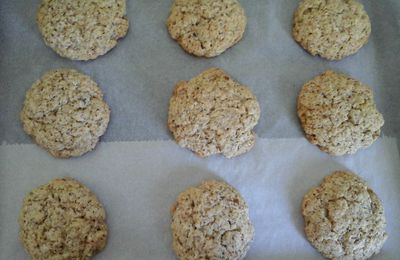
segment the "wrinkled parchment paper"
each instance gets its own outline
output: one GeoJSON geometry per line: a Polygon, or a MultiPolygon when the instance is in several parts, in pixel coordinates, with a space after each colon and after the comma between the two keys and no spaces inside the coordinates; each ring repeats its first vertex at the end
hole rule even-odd
{"type": "Polygon", "coordinates": [[[362,1],[370,17],[372,25],[372,32],[369,42],[356,54],[337,62],[331,62],[309,55],[291,38],[292,15],[298,4],[297,0],[241,0],[248,18],[248,24],[243,39],[236,45],[218,57],[210,59],[193,57],[182,50],[178,44],[169,37],[165,24],[172,0],[127,0],[127,10],[130,26],[128,34],[115,48],[105,55],[95,60],[87,62],[72,61],[58,56],[55,52],[44,44],[35,22],[35,14],[41,0],[0,1],[0,143],[31,143],[30,139],[23,131],[18,118],[27,89],[48,70],[63,67],[78,69],[92,77],[104,91],[105,98],[112,110],[111,123],[102,141],[170,140],[171,136],[166,127],[168,102],[176,83],[180,80],[188,80],[209,67],[217,66],[227,71],[235,79],[251,88],[258,98],[262,108],[261,118],[256,130],[259,137],[272,138],[303,137],[296,115],[296,98],[303,83],[330,68],[348,74],[372,87],[378,107],[385,117],[384,136],[400,136],[400,101],[400,75],[399,71],[400,57],[400,0],[375,1],[367,0],[362,1]]]}
{"type": "Polygon", "coordinates": [[[250,206],[250,214],[256,229],[255,239],[247,259],[321,259],[320,255],[311,247],[304,237],[300,205],[302,197],[311,187],[320,183],[323,177],[335,170],[346,169],[356,172],[366,180],[382,200],[386,210],[389,237],[381,254],[373,259],[398,259],[400,239],[399,207],[400,171],[398,150],[400,127],[400,75],[398,67],[400,63],[400,0],[362,1],[371,19],[372,33],[369,43],[356,54],[341,61],[331,62],[309,55],[298,46],[291,37],[291,22],[298,0],[241,0],[249,21],[244,37],[238,44],[218,57],[210,59],[198,58],[188,55],[168,35],[165,24],[172,0],[129,0],[127,13],[130,21],[130,29],[127,36],[108,54],[91,62],[76,62],[62,58],[44,44],[36,26],[35,17],[40,0],[22,1],[0,1],[0,144],[0,195],[0,259],[28,259],[19,241],[17,219],[23,196],[33,188],[57,177],[72,176],[83,182],[97,194],[107,210],[110,233],[107,248],[95,259],[174,259],[171,244],[169,209],[179,192],[208,178],[218,178],[227,181],[241,192],[250,206]],[[166,126],[168,102],[177,81],[189,79],[212,66],[221,67],[240,82],[249,86],[259,99],[262,111],[260,121],[255,130],[259,138],[254,151],[230,161],[218,156],[203,161],[170,141],[153,140],[172,140],[166,126]],[[57,160],[35,145],[31,145],[31,140],[23,131],[18,119],[26,90],[46,71],[60,67],[75,68],[91,76],[101,87],[112,110],[109,128],[96,150],[80,158],[68,160],[57,160]],[[305,141],[296,116],[296,97],[303,83],[327,69],[332,69],[348,74],[372,87],[378,108],[386,118],[381,139],[370,148],[354,155],[337,158],[325,154],[305,141]]]}
{"type": "Polygon", "coordinates": [[[325,176],[336,170],[348,170],[356,173],[368,182],[370,187],[377,193],[384,205],[389,237],[382,250],[374,259],[397,259],[400,254],[400,209],[399,205],[400,183],[399,171],[400,167],[399,154],[393,138],[381,138],[369,149],[360,151],[355,156],[333,157],[321,152],[302,138],[294,139],[258,139],[255,148],[248,153],[233,160],[225,159],[219,156],[206,159],[199,158],[190,152],[179,147],[173,141],[129,142],[101,143],[96,150],[80,158],[70,160],[54,159],[36,145],[20,145],[0,146],[0,157],[3,161],[0,165],[0,259],[26,259],[27,255],[18,239],[18,215],[24,195],[32,189],[57,177],[69,176],[78,179],[96,193],[106,210],[109,229],[109,239],[106,249],[95,259],[174,259],[174,254],[171,248],[170,209],[178,194],[190,186],[197,185],[204,180],[212,178],[225,180],[239,190],[249,205],[251,219],[255,227],[255,238],[248,255],[248,259],[323,259],[306,240],[303,230],[303,219],[301,213],[301,203],[303,195],[311,188],[319,184],[325,176]]]}

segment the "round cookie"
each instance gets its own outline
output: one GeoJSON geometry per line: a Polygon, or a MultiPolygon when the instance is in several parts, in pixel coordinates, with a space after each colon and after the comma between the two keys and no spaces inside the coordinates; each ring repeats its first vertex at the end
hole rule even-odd
{"type": "Polygon", "coordinates": [[[354,79],[346,75],[337,73],[333,71],[327,71],[305,83],[298,97],[297,112],[306,136],[311,143],[316,145],[323,151],[336,156],[355,153],[358,149],[370,146],[380,136],[380,129],[384,123],[382,114],[380,114],[375,105],[372,91],[369,87],[354,79]]]}
{"type": "Polygon", "coordinates": [[[117,40],[125,36],[128,30],[129,23],[126,17],[126,0],[42,0],[40,7],[37,14],[37,24],[46,44],[61,56],[74,60],[87,60],[94,59],[101,55],[105,54],[117,44],[117,40]]]}
{"type": "Polygon", "coordinates": [[[362,4],[355,0],[333,0],[329,1],[321,0],[302,0],[294,14],[294,21],[292,34],[295,40],[306,50],[313,55],[318,55],[329,60],[338,60],[355,53],[367,42],[371,31],[371,24],[368,16],[362,4]]]}
{"type": "Polygon", "coordinates": [[[237,156],[250,150],[253,146],[255,142],[255,134],[252,130],[257,123],[260,116],[260,108],[256,98],[247,87],[236,82],[227,74],[223,70],[216,68],[212,68],[203,72],[191,80],[178,82],[170,101],[168,123],[169,128],[178,144],[193,151],[198,155],[202,157],[220,153],[229,158],[237,156]]]}
{"type": "Polygon", "coordinates": [[[310,190],[304,197],[302,207],[302,213],[304,217],[305,227],[305,231],[307,238],[316,249],[327,258],[332,259],[366,259],[379,252],[387,238],[385,230],[386,224],[383,205],[377,196],[367,185],[364,181],[357,176],[351,173],[338,171],[329,176],[325,177],[321,185],[310,190]]]}
{"type": "Polygon", "coordinates": [[[179,259],[184,260],[207,259],[243,259],[247,252],[253,239],[254,233],[254,229],[250,221],[246,203],[237,191],[226,183],[213,180],[203,182],[199,187],[192,187],[179,195],[175,204],[172,210],[172,224],[173,248],[179,259]]]}
{"type": "Polygon", "coordinates": [[[242,37],[246,27],[246,17],[243,9],[237,0],[175,0],[172,6],[170,15],[167,21],[168,30],[172,38],[176,40],[185,51],[197,56],[212,57],[217,56],[238,42],[242,37]]]}
{"type": "Polygon", "coordinates": [[[67,178],[65,179],[56,179],[31,191],[24,199],[19,219],[20,229],[20,238],[26,250],[33,259],[89,259],[94,255],[101,251],[106,245],[107,233],[106,218],[105,211],[95,195],[86,187],[74,179],[67,178]]]}
{"type": "Polygon", "coordinates": [[[23,109],[20,116],[25,132],[33,137],[36,143],[48,151],[51,155],[61,158],[66,158],[74,156],[79,156],[93,149],[106,130],[110,116],[110,109],[103,99],[103,94],[96,84],[90,77],[72,69],[60,69],[47,72],[42,78],[34,83],[31,88],[27,91],[23,109]]]}

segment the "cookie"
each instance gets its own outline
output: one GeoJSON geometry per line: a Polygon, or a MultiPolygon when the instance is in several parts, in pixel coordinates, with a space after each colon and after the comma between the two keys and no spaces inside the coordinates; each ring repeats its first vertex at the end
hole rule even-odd
{"type": "Polygon", "coordinates": [[[172,210],[172,224],[173,248],[179,259],[184,260],[211,259],[243,259],[247,252],[253,239],[254,233],[254,229],[250,221],[246,203],[237,191],[226,183],[213,180],[203,182],[199,187],[192,187],[180,194],[172,210]]]}
{"type": "Polygon", "coordinates": [[[20,238],[26,250],[32,259],[89,259],[94,255],[101,251],[106,245],[107,233],[106,218],[105,211],[96,197],[87,187],[75,180],[70,178],[64,179],[56,179],[31,191],[24,199],[19,219],[20,229],[20,238]]]}
{"type": "Polygon", "coordinates": [[[362,179],[351,173],[338,171],[329,176],[325,177],[321,185],[312,189],[305,195],[302,205],[302,213],[304,217],[305,227],[305,233],[308,239],[311,243],[321,254],[330,259],[366,259],[379,252],[387,238],[385,230],[386,224],[383,205],[375,193],[367,185],[362,179]]]}
{"type": "Polygon", "coordinates": [[[384,123],[384,119],[375,106],[372,90],[367,86],[356,80],[346,75],[337,73],[333,71],[327,71],[305,83],[298,97],[297,112],[307,139],[312,143],[316,145],[323,151],[335,156],[355,153],[358,149],[370,146],[380,136],[380,130],[384,123]]]}
{"type": "Polygon", "coordinates": [[[169,128],[178,144],[183,147],[190,149],[198,155],[202,157],[220,153],[229,158],[242,154],[250,150],[253,146],[255,142],[255,134],[252,130],[257,123],[260,116],[260,108],[256,98],[247,87],[242,85],[235,81],[227,74],[223,70],[216,68],[212,68],[203,72],[191,80],[178,82],[170,101],[168,123],[169,128]]]}
{"type": "Polygon", "coordinates": [[[61,56],[74,60],[90,60],[106,53],[110,50],[117,44],[117,40],[123,37],[127,34],[129,24],[126,15],[126,0],[42,0],[37,15],[37,23],[46,45],[50,47],[61,56]]]}
{"type": "Polygon", "coordinates": [[[47,72],[40,80],[34,83],[31,88],[27,91],[23,109],[20,115],[23,127],[26,133],[33,137],[36,143],[48,151],[51,155],[61,158],[66,158],[74,156],[79,156],[93,149],[106,130],[110,116],[110,109],[103,99],[103,94],[96,84],[90,77],[72,69],[60,69],[47,72]]]}
{"type": "Polygon", "coordinates": [[[367,42],[371,32],[371,24],[368,16],[362,4],[355,0],[333,0],[329,1],[321,0],[302,0],[294,14],[293,29],[292,33],[295,40],[306,50],[313,55],[318,55],[329,60],[338,60],[355,53],[367,42]]]}
{"type": "Polygon", "coordinates": [[[167,21],[168,30],[172,38],[177,41],[184,50],[196,56],[212,57],[217,56],[238,42],[243,36],[246,26],[247,20],[243,9],[237,0],[175,0],[172,6],[170,15],[167,21]]]}

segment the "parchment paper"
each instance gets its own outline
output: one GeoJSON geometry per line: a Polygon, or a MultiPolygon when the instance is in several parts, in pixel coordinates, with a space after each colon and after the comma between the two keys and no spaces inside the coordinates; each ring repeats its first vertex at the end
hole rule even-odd
{"type": "Polygon", "coordinates": [[[175,259],[171,247],[169,209],[179,192],[208,178],[218,178],[226,180],[241,192],[250,206],[250,214],[256,229],[256,236],[247,259],[321,259],[320,255],[311,247],[304,237],[300,205],[302,197],[308,189],[320,183],[323,177],[335,170],[346,169],[354,171],[366,179],[382,200],[386,210],[389,237],[381,254],[373,259],[398,259],[400,239],[399,175],[400,170],[398,150],[400,127],[400,71],[400,0],[362,1],[371,19],[372,33],[369,43],[356,54],[341,61],[331,62],[309,55],[298,46],[291,37],[291,22],[298,0],[241,0],[249,21],[244,37],[238,44],[218,57],[210,59],[198,58],[188,55],[168,35],[165,24],[172,0],[129,0],[127,10],[130,23],[128,35],[109,54],[89,62],[75,62],[60,57],[43,43],[35,22],[36,10],[41,0],[0,1],[0,143],[0,204],[0,259],[28,259],[18,239],[17,218],[24,193],[56,177],[71,176],[83,182],[97,194],[107,210],[110,235],[107,247],[96,259],[175,259]],[[203,161],[170,141],[155,142],[154,140],[172,140],[166,126],[168,102],[177,81],[191,78],[211,66],[221,67],[240,82],[249,86],[259,99],[262,111],[260,122],[255,129],[259,137],[256,148],[246,155],[229,161],[218,156],[203,161]],[[101,144],[92,152],[80,158],[68,160],[57,160],[35,145],[31,145],[31,140],[23,131],[18,119],[26,90],[48,70],[61,67],[75,68],[89,75],[99,84],[112,111],[110,124],[101,144]],[[296,97],[303,83],[327,69],[332,69],[349,74],[372,87],[377,105],[385,119],[382,138],[370,148],[351,156],[337,158],[326,155],[305,141],[296,116],[296,97]],[[146,141],[151,142],[114,142],[119,141],[146,141]]]}
{"type": "Polygon", "coordinates": [[[90,75],[104,91],[106,100],[112,109],[111,122],[103,141],[161,140],[172,139],[166,127],[168,102],[176,83],[180,80],[188,80],[209,67],[216,66],[224,69],[240,82],[249,86],[260,100],[262,110],[261,118],[255,132],[261,137],[276,138],[303,137],[296,115],[296,98],[304,82],[328,69],[333,69],[350,75],[373,87],[378,107],[386,119],[383,135],[399,137],[400,129],[400,89],[399,56],[400,44],[400,0],[374,1],[368,0],[362,1],[370,17],[372,25],[372,33],[368,44],[356,54],[337,62],[330,62],[317,57],[312,57],[296,44],[291,35],[293,13],[298,4],[297,0],[241,0],[248,18],[248,25],[243,39],[235,46],[216,58],[209,59],[193,57],[182,50],[176,42],[169,37],[165,24],[172,0],[128,0],[127,11],[131,26],[127,35],[111,52],[93,61],[87,62],[74,62],[60,57],[52,50],[44,44],[35,22],[35,16],[40,0],[16,0],[12,1],[0,1],[0,143],[31,143],[30,138],[23,132],[18,117],[26,91],[45,71],[61,67],[76,68],[90,75]]]}
{"type": "Polygon", "coordinates": [[[193,185],[198,185],[201,181],[212,178],[225,180],[239,190],[249,205],[251,219],[255,226],[256,235],[248,255],[248,259],[323,259],[306,240],[303,230],[303,219],[301,215],[301,199],[308,190],[322,181],[323,177],[336,170],[349,170],[355,172],[367,181],[372,189],[376,192],[384,204],[389,238],[384,245],[382,252],[372,259],[397,259],[400,254],[400,217],[399,196],[400,192],[399,157],[395,142],[392,138],[382,138],[369,149],[361,151],[353,156],[335,158],[323,153],[303,139],[258,139],[255,148],[250,152],[233,160],[224,159],[219,156],[203,160],[186,150],[179,147],[173,141],[102,143],[95,151],[80,158],[69,160],[54,159],[35,145],[0,146],[0,155],[3,161],[0,167],[0,259],[26,259],[27,256],[18,240],[18,229],[17,220],[23,196],[33,188],[57,177],[70,176],[78,179],[95,192],[106,209],[110,235],[106,249],[94,259],[175,259],[171,248],[170,209],[178,194],[193,185]]]}

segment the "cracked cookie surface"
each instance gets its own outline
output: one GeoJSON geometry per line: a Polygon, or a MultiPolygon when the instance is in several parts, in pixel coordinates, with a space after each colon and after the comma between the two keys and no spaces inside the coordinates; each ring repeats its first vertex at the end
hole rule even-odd
{"type": "Polygon", "coordinates": [[[33,137],[36,143],[45,149],[52,155],[56,157],[65,158],[75,156],[79,156],[94,149],[100,138],[106,130],[110,116],[110,109],[103,99],[103,94],[94,81],[88,76],[71,69],[59,69],[48,72],[39,80],[34,83],[31,88],[27,91],[23,109],[20,116],[23,127],[26,133],[33,137]]]}
{"type": "Polygon", "coordinates": [[[316,249],[326,257],[330,259],[366,259],[379,252],[387,238],[385,230],[386,224],[383,205],[377,196],[367,185],[362,179],[352,173],[339,171],[325,177],[321,185],[312,189],[305,195],[302,205],[302,212],[305,224],[305,233],[307,238],[316,249]]]}
{"type": "Polygon", "coordinates": [[[254,146],[255,140],[255,134],[252,130],[257,123],[260,116],[260,108],[256,98],[246,86],[241,85],[235,81],[227,74],[223,70],[216,68],[212,68],[203,72],[194,78],[188,81],[180,81],[175,88],[174,93],[170,100],[168,123],[169,128],[178,144],[193,151],[198,155],[202,157],[220,153],[229,158],[242,154],[250,150],[254,146]]]}
{"type": "Polygon", "coordinates": [[[355,53],[367,42],[371,31],[371,24],[368,16],[362,4],[355,0],[302,0],[294,14],[292,35],[299,44],[312,55],[318,55],[329,60],[338,60],[355,53]]]}
{"type": "Polygon", "coordinates": [[[223,182],[213,180],[209,180],[196,187],[192,187],[180,194],[172,210],[172,223],[173,249],[180,260],[217,259],[238,260],[244,258],[249,248],[254,235],[254,228],[250,221],[248,213],[248,207],[246,203],[237,191],[229,185],[223,182]]]}
{"type": "Polygon", "coordinates": [[[86,186],[71,178],[56,179],[33,190],[25,196],[20,214],[19,222],[20,226],[20,238],[25,248],[32,259],[89,259],[104,248],[106,244],[107,234],[107,227],[105,221],[106,217],[104,209],[93,193],[86,186]]]}
{"type": "Polygon", "coordinates": [[[126,15],[126,0],[42,0],[37,15],[37,24],[46,44],[61,56],[74,60],[87,60],[94,59],[101,55],[105,54],[117,44],[117,40],[125,36],[127,33],[129,25],[126,15]]]}
{"type": "Polygon", "coordinates": [[[168,30],[172,38],[176,40],[185,51],[197,56],[213,57],[220,54],[238,42],[242,37],[246,27],[246,18],[245,13],[239,2],[235,0],[175,0],[172,6],[170,15],[167,21],[168,30]]]}
{"type": "Polygon", "coordinates": [[[380,114],[375,105],[372,91],[369,87],[354,79],[346,75],[337,73],[333,71],[327,71],[305,83],[299,95],[297,105],[297,112],[307,139],[313,144],[317,145],[321,150],[333,155],[354,154],[358,149],[368,147],[380,136],[380,130],[384,123],[383,115],[380,114]]]}

